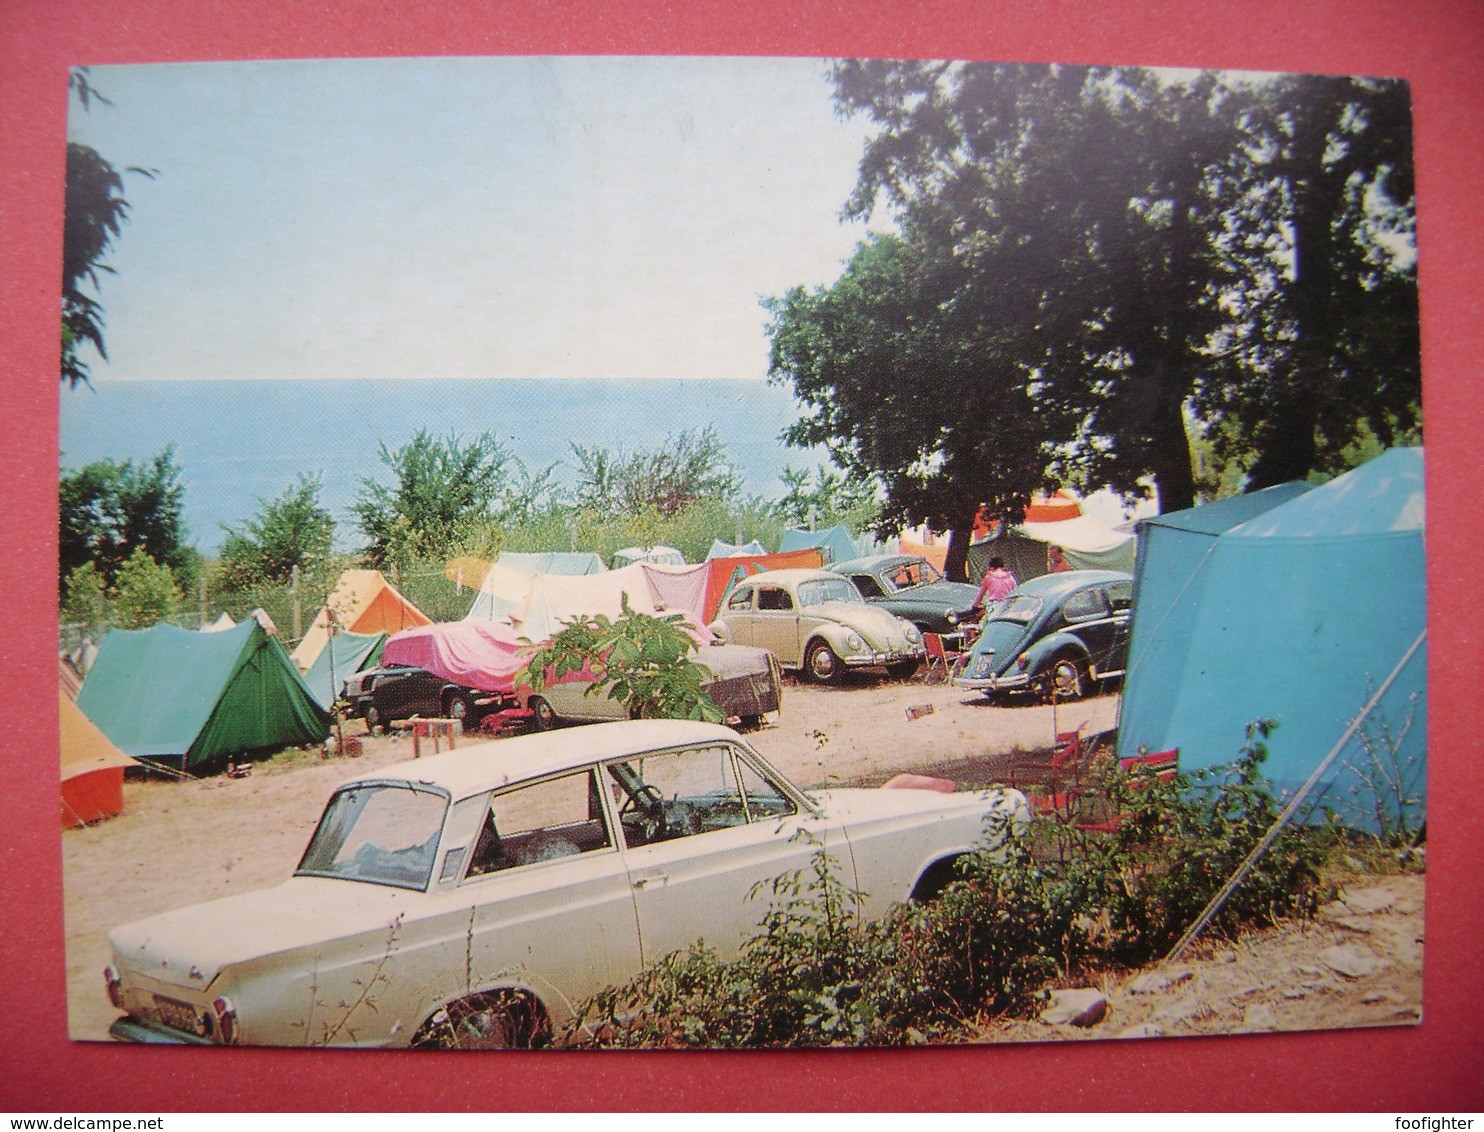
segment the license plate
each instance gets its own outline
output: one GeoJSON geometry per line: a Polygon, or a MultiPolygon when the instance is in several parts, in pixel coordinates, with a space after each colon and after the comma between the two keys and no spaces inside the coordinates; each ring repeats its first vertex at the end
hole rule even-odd
{"type": "Polygon", "coordinates": [[[186,1003],[160,996],[155,996],[154,1003],[155,1009],[160,1021],[169,1027],[200,1036],[202,1029],[199,1015],[195,1008],[186,1003]]]}

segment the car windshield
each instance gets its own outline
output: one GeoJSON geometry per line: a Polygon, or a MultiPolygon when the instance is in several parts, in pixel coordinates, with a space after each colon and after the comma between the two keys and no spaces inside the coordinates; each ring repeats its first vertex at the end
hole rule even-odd
{"type": "Polygon", "coordinates": [[[864,600],[857,589],[846,577],[807,580],[799,584],[797,591],[800,607],[807,607],[820,605],[831,602],[840,602],[863,603],[864,600]]]}
{"type": "Polygon", "coordinates": [[[889,589],[898,591],[921,585],[942,581],[942,575],[926,560],[904,562],[882,573],[883,580],[888,584],[889,589]]]}
{"type": "Polygon", "coordinates": [[[1025,594],[1010,594],[993,612],[989,622],[1006,621],[1023,625],[1031,622],[1044,606],[1041,598],[1025,594]]]}
{"type": "Polygon", "coordinates": [[[331,877],[422,890],[428,884],[448,803],[446,794],[408,783],[369,783],[343,788],[331,798],[295,875],[331,877]]]}

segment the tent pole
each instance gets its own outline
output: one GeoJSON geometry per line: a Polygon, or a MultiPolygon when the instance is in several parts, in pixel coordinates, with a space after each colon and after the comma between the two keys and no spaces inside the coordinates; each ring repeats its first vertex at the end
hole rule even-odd
{"type": "Polygon", "coordinates": [[[1428,631],[1424,628],[1374,694],[1264,835],[1244,860],[1224,887],[1211,901],[1161,962],[1168,963],[1178,958],[1206,927],[1274,841],[1345,746],[1379,703],[1381,699],[1424,642],[1428,631]]]}

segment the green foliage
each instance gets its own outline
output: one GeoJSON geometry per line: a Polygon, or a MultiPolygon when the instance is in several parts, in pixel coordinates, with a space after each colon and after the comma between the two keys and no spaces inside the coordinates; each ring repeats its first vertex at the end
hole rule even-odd
{"type": "Polygon", "coordinates": [[[165,566],[157,562],[141,547],[134,550],[119,571],[112,587],[110,605],[114,624],[121,629],[143,629],[173,617],[182,598],[171,571],[165,566]]]}
{"type": "Polygon", "coordinates": [[[740,478],[714,428],[709,426],[699,431],[686,431],[667,439],[659,449],[626,454],[622,448],[615,450],[571,444],[572,453],[578,464],[578,481],[575,493],[576,506],[581,510],[634,516],[654,511],[666,519],[699,500],[711,498],[732,502],[739,492],[740,478]]]}
{"type": "Polygon", "coordinates": [[[331,553],[335,523],[329,512],[319,501],[321,479],[318,475],[300,474],[294,483],[272,500],[259,500],[258,514],[240,527],[227,527],[218,567],[220,581],[233,589],[251,586],[265,581],[288,582],[296,568],[303,572],[327,559],[331,553]]]}
{"type": "Polygon", "coordinates": [[[624,597],[621,616],[615,620],[604,615],[568,620],[548,645],[534,648],[515,678],[516,686],[527,686],[537,693],[545,686],[548,671],[556,679],[589,667],[595,679],[587,695],[603,694],[627,706],[631,718],[675,718],[722,722],[724,717],[701,686],[711,674],[706,667],[689,658],[695,643],[680,613],[658,617],[632,610],[624,597]]]}
{"type": "MultiPolygon", "coordinates": [[[[97,291],[100,272],[113,272],[105,261],[128,216],[129,205],[123,194],[123,177],[111,163],[87,145],[69,142],[67,149],[66,188],[64,211],[60,377],[70,387],[90,383],[90,368],[79,354],[84,343],[89,343],[106,359],[102,304],[82,290],[85,282],[97,291]]],[[[68,85],[86,111],[94,100],[109,105],[90,85],[86,67],[72,70],[68,85]]],[[[126,171],[153,178],[152,171],[130,167],[126,171]]]]}
{"type": "Polygon", "coordinates": [[[175,460],[173,445],[141,465],[107,459],[93,462],[76,472],[62,471],[59,488],[60,529],[59,560],[61,578],[90,561],[110,584],[130,554],[139,549],[171,568],[182,585],[193,585],[198,564],[194,551],[185,545],[182,472],[175,460]]]}
{"type": "Polygon", "coordinates": [[[93,631],[106,621],[106,583],[92,562],[87,562],[68,573],[64,586],[61,608],[61,618],[63,622],[81,624],[93,631]]]}
{"type": "Polygon", "coordinates": [[[1166,511],[1191,506],[1196,492],[1186,414],[1194,413],[1216,466],[1246,469],[1253,487],[1335,469],[1364,427],[1388,445],[1415,425],[1420,410],[1410,121],[1405,84],[1305,76],[1253,80],[1207,72],[1176,83],[1142,69],[848,59],[834,66],[837,106],[873,125],[847,212],[864,218],[884,204],[899,232],[866,241],[834,285],[772,299],[770,380],[791,385],[808,414],[786,434],[792,444],[823,444],[854,477],[879,476],[886,489],[882,527],[924,519],[959,528],[981,498],[1011,517],[1047,481],[1133,493],[1152,478],[1166,511]]]}
{"type": "Polygon", "coordinates": [[[392,472],[391,486],[364,479],[350,508],[368,541],[364,552],[374,565],[406,564],[416,559],[450,558],[462,551],[481,525],[490,522],[504,483],[504,471],[511,458],[503,444],[487,432],[466,443],[454,435],[440,440],[421,429],[409,443],[393,451],[382,443],[378,457],[392,472]]]}
{"type": "Polygon", "coordinates": [[[812,472],[787,466],[781,476],[785,494],[773,507],[785,522],[794,527],[805,527],[812,519],[819,530],[843,524],[856,533],[875,526],[881,512],[878,487],[872,478],[849,478],[820,464],[812,472]]]}
{"type": "MultiPolygon", "coordinates": [[[[854,915],[860,896],[839,878],[840,863],[820,850],[809,874],[785,874],[763,890],[771,898],[757,933],[731,963],[701,944],[668,956],[625,985],[604,991],[585,1004],[564,1040],[573,1045],[631,1047],[773,1047],[842,1044],[904,1044],[972,1038],[976,1021],[994,1013],[1029,1011],[1047,983],[1091,969],[1144,964],[1165,954],[1226,882],[1280,812],[1260,773],[1269,723],[1259,722],[1234,765],[1225,772],[1163,782],[1152,775],[1109,770],[1103,800],[1119,818],[1111,832],[1092,833],[1051,819],[1037,822],[1028,838],[1008,839],[992,824],[976,850],[959,862],[956,878],[930,901],[896,906],[879,922],[861,925],[854,915]]],[[[1310,914],[1318,903],[1319,870],[1329,841],[1328,834],[1295,826],[1281,834],[1209,925],[1208,932],[1227,935],[1286,916],[1310,914]]]]}

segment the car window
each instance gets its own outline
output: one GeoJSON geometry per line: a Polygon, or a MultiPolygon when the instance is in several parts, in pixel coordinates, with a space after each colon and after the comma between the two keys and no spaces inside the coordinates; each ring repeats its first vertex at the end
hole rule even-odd
{"type": "MultiPolygon", "coordinates": [[[[622,760],[607,765],[613,782],[626,847],[632,848],[747,824],[749,811],[740,790],[731,747],[723,744],[622,760]]],[[[765,795],[759,794],[759,806],[766,806],[765,795]]]]}
{"type": "Polygon", "coordinates": [[[471,878],[508,869],[562,859],[611,847],[593,772],[586,770],[519,787],[494,796],[471,855],[466,877],[471,878]]]}
{"type": "Polygon", "coordinates": [[[739,757],[738,763],[748,819],[752,822],[791,815],[797,813],[797,805],[771,777],[766,776],[745,757],[739,757]]]}
{"type": "Polygon", "coordinates": [[[867,599],[885,597],[885,591],[875,578],[869,575],[856,574],[849,577],[851,581],[862,596],[867,599]]]}
{"type": "Polygon", "coordinates": [[[864,600],[857,589],[846,579],[841,577],[806,580],[798,585],[799,604],[803,607],[810,607],[832,602],[863,603],[864,600]]]}
{"type": "Polygon", "coordinates": [[[427,888],[449,800],[444,793],[406,783],[363,783],[338,790],[328,804],[315,833],[298,866],[296,875],[324,876],[415,889],[427,888]]]}
{"type": "Polygon", "coordinates": [[[1030,623],[1041,610],[1043,603],[1041,598],[1025,594],[1012,594],[994,610],[990,621],[1012,622],[1023,625],[1030,623]]]}
{"type": "Polygon", "coordinates": [[[787,591],[774,587],[758,587],[758,610],[787,611],[793,608],[792,598],[787,591]]]}
{"type": "Polygon", "coordinates": [[[742,587],[735,590],[727,602],[727,608],[732,611],[739,611],[750,610],[752,606],[753,591],[751,587],[742,587]]]}
{"type": "Polygon", "coordinates": [[[1115,613],[1126,612],[1132,605],[1132,580],[1113,582],[1107,588],[1107,596],[1115,613]]]}
{"type": "Polygon", "coordinates": [[[1068,597],[1063,606],[1063,615],[1067,622],[1079,622],[1091,620],[1108,615],[1108,609],[1101,589],[1093,588],[1075,593],[1068,597]]]}

